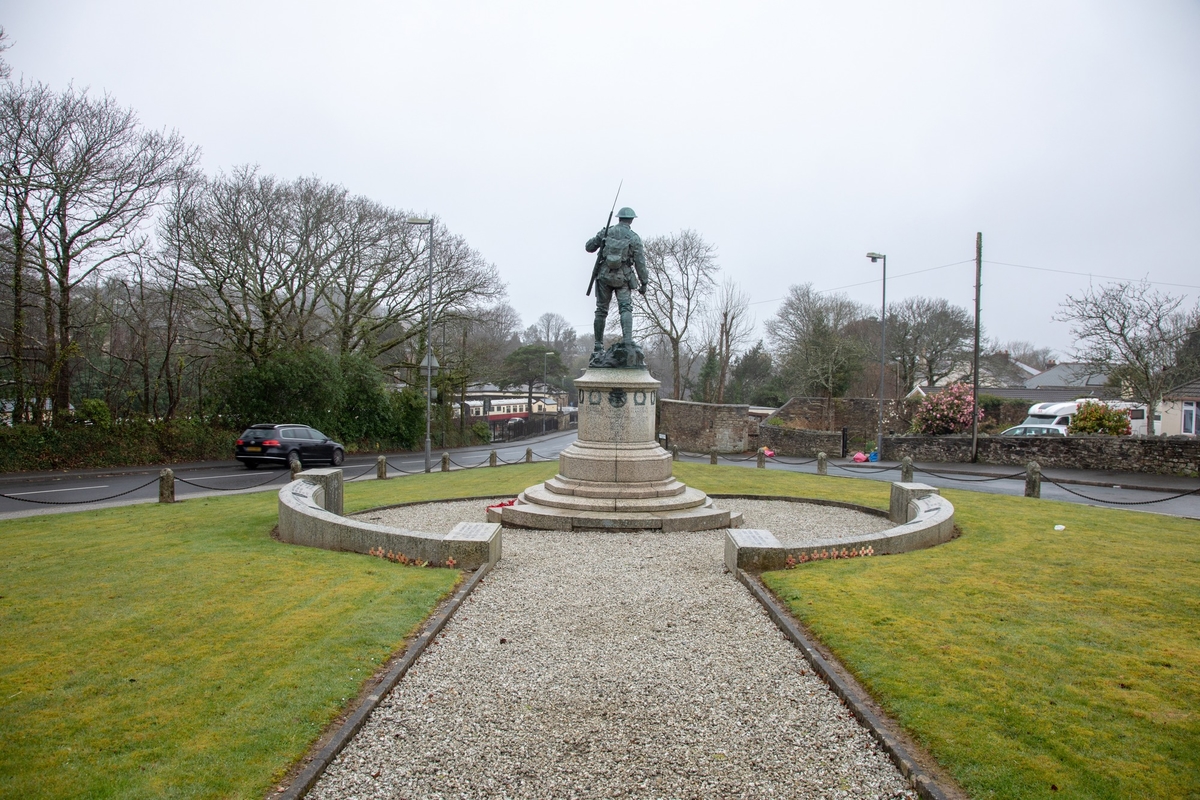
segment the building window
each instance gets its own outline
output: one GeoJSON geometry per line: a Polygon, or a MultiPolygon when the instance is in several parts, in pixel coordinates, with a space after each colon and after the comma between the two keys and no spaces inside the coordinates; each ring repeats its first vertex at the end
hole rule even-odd
{"type": "Polygon", "coordinates": [[[1196,435],[1197,409],[1197,401],[1184,401],[1182,404],[1182,434],[1196,435]]]}

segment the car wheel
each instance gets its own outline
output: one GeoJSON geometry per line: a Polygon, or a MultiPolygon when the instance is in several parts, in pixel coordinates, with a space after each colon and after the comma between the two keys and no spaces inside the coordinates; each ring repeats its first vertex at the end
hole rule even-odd
{"type": "Polygon", "coordinates": [[[340,449],[335,449],[332,456],[331,461],[332,466],[341,466],[344,460],[344,452],[340,449]]]}
{"type": "Polygon", "coordinates": [[[287,461],[288,467],[290,468],[294,465],[301,466],[301,461],[298,452],[293,451],[288,454],[287,461]]]}
{"type": "Polygon", "coordinates": [[[247,469],[254,470],[259,466],[259,462],[251,460],[247,460],[243,462],[247,469]]]}

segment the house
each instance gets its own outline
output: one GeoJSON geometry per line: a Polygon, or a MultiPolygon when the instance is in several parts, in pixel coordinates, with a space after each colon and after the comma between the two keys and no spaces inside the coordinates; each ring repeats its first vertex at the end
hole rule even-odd
{"type": "Polygon", "coordinates": [[[1181,435],[1195,437],[1200,426],[1200,378],[1178,386],[1164,393],[1160,406],[1161,416],[1157,432],[1163,435],[1181,435]]]}

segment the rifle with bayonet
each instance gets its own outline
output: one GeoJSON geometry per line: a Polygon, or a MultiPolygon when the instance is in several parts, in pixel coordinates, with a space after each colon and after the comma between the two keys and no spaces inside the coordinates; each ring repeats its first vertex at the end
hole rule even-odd
{"type": "Polygon", "coordinates": [[[608,233],[611,226],[611,221],[623,182],[623,178],[620,183],[602,235],[600,244],[597,253],[596,261],[589,282],[585,296],[590,296],[594,284],[604,263],[604,250],[608,233]]]}

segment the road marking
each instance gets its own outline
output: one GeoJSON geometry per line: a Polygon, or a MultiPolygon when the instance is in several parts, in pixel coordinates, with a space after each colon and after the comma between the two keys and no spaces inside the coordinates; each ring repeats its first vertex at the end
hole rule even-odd
{"type": "Polygon", "coordinates": [[[196,480],[207,480],[231,478],[256,477],[255,476],[254,472],[250,471],[245,472],[223,475],[196,476],[196,480]]]}
{"type": "Polygon", "coordinates": [[[76,491],[94,489],[110,488],[106,485],[98,485],[96,486],[90,486],[69,488],[49,490],[44,490],[21,492],[7,492],[5,494],[11,497],[27,495],[61,492],[76,491]]]}

